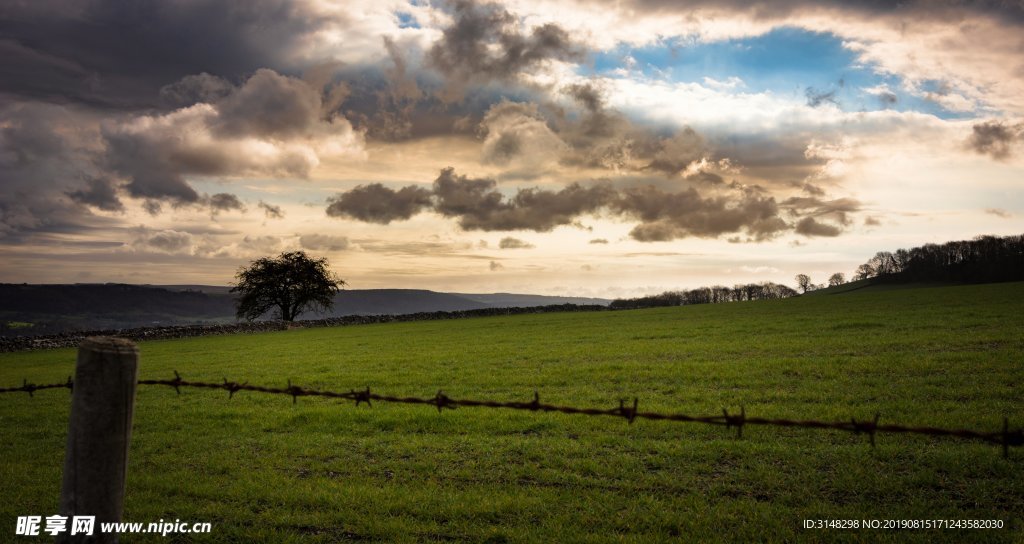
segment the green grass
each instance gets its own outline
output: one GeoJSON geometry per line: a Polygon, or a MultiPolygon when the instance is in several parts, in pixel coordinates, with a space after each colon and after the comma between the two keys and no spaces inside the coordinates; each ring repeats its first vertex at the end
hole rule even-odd
{"type": "MultiPolygon", "coordinates": [[[[749,427],[741,440],[724,428],[686,424],[464,408],[440,413],[428,407],[377,403],[371,408],[331,400],[239,393],[230,402],[225,392],[148,386],[138,390],[125,513],[126,521],[186,520],[214,522],[213,533],[202,538],[125,536],[122,541],[213,542],[460,541],[483,542],[834,541],[1021,541],[1024,506],[1024,448],[1003,459],[999,446],[921,436],[879,435],[875,450],[862,435],[805,429],[749,427]],[[801,529],[802,520],[819,518],[880,519],[1001,519],[1015,530],[849,531],[801,529]]],[[[218,381],[222,378],[283,387],[287,378],[303,386],[341,390],[366,386],[385,394],[429,396],[442,388],[449,396],[527,401],[536,388],[546,402],[605,407],[638,395],[641,409],[712,415],[744,404],[748,416],[849,420],[881,414],[882,422],[998,430],[1005,414],[1016,428],[1024,422],[1024,283],[861,292],[776,301],[618,312],[549,314],[331,328],[141,343],[140,378],[169,378],[175,368],[187,379],[218,381]]],[[[57,513],[69,400],[64,390],[0,395],[0,540],[12,539],[15,515],[57,513]]],[[[73,349],[0,355],[0,385],[64,380],[73,371],[73,349]]]]}

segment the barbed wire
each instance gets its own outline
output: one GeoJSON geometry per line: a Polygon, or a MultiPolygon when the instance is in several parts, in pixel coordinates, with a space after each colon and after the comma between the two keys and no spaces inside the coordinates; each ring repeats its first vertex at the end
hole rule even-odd
{"type": "MultiPolygon", "coordinates": [[[[753,425],[837,430],[868,435],[871,446],[875,447],[875,435],[879,433],[910,434],[975,440],[1002,446],[1003,456],[1008,457],[1010,447],[1024,446],[1024,429],[1010,430],[1008,418],[1004,417],[1002,431],[989,432],[966,429],[951,429],[932,427],[915,427],[896,424],[880,424],[880,414],[876,413],[872,420],[827,421],[753,417],[747,416],[743,405],[738,413],[731,414],[724,407],[721,415],[695,416],[677,413],[648,412],[639,410],[639,397],[634,397],[631,403],[621,399],[618,406],[609,409],[579,407],[542,403],[537,391],[530,402],[462,399],[451,398],[440,391],[432,397],[400,397],[374,393],[368,388],[343,392],[305,388],[292,384],[289,379],[286,387],[280,388],[252,385],[230,381],[224,378],[222,382],[202,382],[185,380],[174,370],[174,379],[160,379],[138,380],[138,385],[162,385],[172,387],[180,395],[182,387],[227,390],[230,400],[238,391],[246,391],[291,396],[295,404],[299,397],[325,397],[354,401],[357,407],[364,403],[372,407],[372,401],[435,406],[439,412],[460,407],[477,407],[625,418],[630,425],[637,419],[698,423],[736,428],[737,437],[742,438],[744,426],[753,425]]],[[[31,396],[38,390],[66,388],[73,392],[73,380],[69,377],[66,382],[49,384],[32,384],[25,379],[20,387],[0,388],[0,393],[26,392],[31,396]]]]}
{"type": "Polygon", "coordinates": [[[66,388],[73,391],[73,382],[70,376],[69,376],[66,382],[49,384],[30,384],[27,380],[23,380],[23,385],[19,387],[0,388],[0,393],[27,392],[31,398],[33,396],[35,391],[42,390],[60,388],[66,388]]]}

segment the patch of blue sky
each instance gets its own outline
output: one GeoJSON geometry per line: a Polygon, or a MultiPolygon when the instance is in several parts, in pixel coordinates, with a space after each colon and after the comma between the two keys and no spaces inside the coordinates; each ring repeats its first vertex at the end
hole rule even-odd
{"type": "Polygon", "coordinates": [[[396,11],[395,16],[397,17],[398,23],[399,28],[413,28],[417,29],[421,27],[415,18],[411,13],[400,11],[396,11]]]}
{"type": "Polygon", "coordinates": [[[944,109],[937,103],[904,91],[897,75],[879,73],[873,66],[860,63],[855,52],[843,46],[841,39],[829,33],[818,33],[791,27],[781,27],[758,37],[712,42],[701,42],[683,39],[664,40],[655,45],[639,48],[620,47],[614,50],[594,53],[591,64],[580,69],[584,72],[612,76],[617,69],[630,69],[652,79],[707,85],[707,78],[726,83],[732,78],[739,78],[744,83],[733,88],[733,92],[756,93],[766,92],[800,101],[808,101],[808,93],[826,96],[845,111],[874,111],[888,109],[929,113],[945,119],[962,115],[944,109]],[[895,102],[883,100],[879,95],[864,91],[885,84],[896,98],[895,102]]]}

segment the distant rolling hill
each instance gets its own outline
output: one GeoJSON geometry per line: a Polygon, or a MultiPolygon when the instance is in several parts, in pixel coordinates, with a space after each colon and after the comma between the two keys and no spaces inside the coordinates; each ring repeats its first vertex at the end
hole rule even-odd
{"type": "MultiPolygon", "coordinates": [[[[0,284],[0,334],[8,335],[29,334],[51,334],[65,331],[122,328],[156,325],[228,323],[234,321],[235,299],[229,287],[194,285],[59,284],[47,285],[17,284],[0,284]]],[[[607,305],[610,301],[604,299],[511,294],[460,294],[411,289],[374,289],[370,290],[343,290],[337,296],[332,311],[325,313],[308,312],[300,317],[306,319],[352,315],[392,315],[439,311],[455,311],[502,307],[521,307],[560,304],[598,304],[607,305]]]]}
{"type": "Polygon", "coordinates": [[[611,300],[596,298],[547,296],[543,295],[531,295],[504,293],[480,294],[450,293],[453,295],[474,301],[486,304],[493,307],[527,307],[557,304],[598,305],[608,305],[611,300]]]}

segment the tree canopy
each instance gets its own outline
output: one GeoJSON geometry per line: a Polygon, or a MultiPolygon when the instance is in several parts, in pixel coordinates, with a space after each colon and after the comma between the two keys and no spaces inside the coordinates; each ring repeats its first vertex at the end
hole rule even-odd
{"type": "Polygon", "coordinates": [[[857,268],[855,280],[875,278],[879,281],[900,282],[925,281],[982,283],[987,282],[1018,281],[1024,278],[1024,235],[997,236],[985,235],[970,240],[952,241],[941,244],[927,244],[909,249],[899,249],[894,252],[882,251],[857,268]]]}
{"type": "Polygon", "coordinates": [[[732,288],[719,285],[682,291],[667,291],[657,295],[627,299],[616,299],[608,306],[613,309],[625,309],[723,303],[728,302],[778,299],[791,297],[797,294],[794,290],[786,286],[769,282],[736,285],[732,288]]]}
{"type": "Polygon", "coordinates": [[[808,275],[804,274],[798,274],[795,276],[795,280],[801,293],[806,293],[810,291],[814,290],[814,285],[811,281],[811,279],[808,275]]]}
{"type": "Polygon", "coordinates": [[[331,272],[326,258],[312,258],[302,251],[283,252],[275,258],[265,257],[254,261],[247,267],[241,267],[236,275],[237,282],[230,291],[241,293],[237,303],[237,317],[251,321],[275,309],[275,317],[285,321],[294,321],[299,314],[310,309],[327,310],[332,307],[335,295],[346,283],[331,272]]]}

